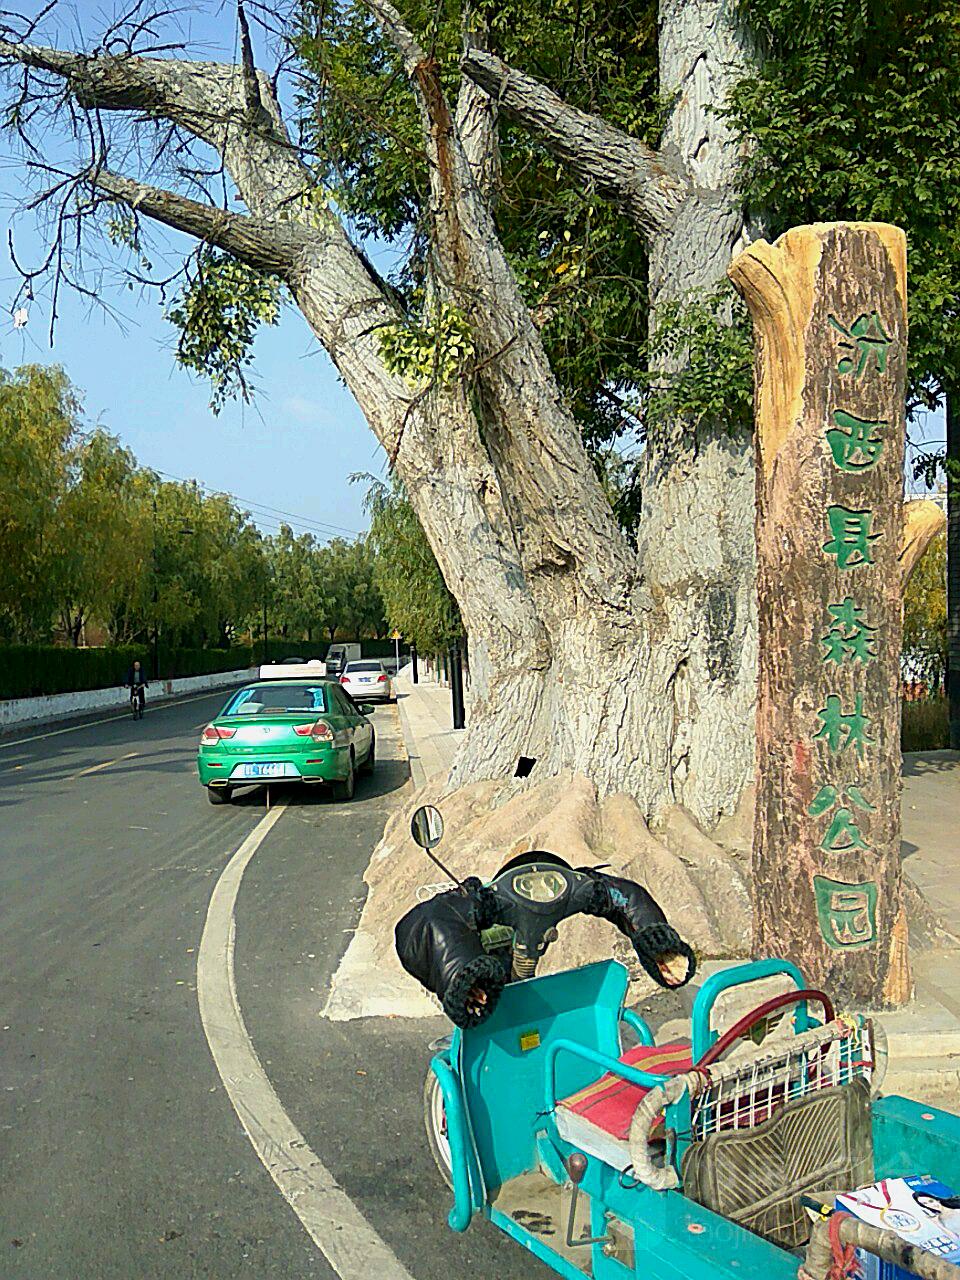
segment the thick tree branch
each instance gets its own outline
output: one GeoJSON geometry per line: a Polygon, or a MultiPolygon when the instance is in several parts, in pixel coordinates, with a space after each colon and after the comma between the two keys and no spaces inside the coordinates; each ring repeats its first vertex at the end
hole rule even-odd
{"type": "Polygon", "coordinates": [[[466,50],[462,65],[464,73],[489,94],[503,114],[522,126],[583,182],[589,182],[650,235],[670,226],[690,188],[684,178],[670,171],[664,158],[643,143],[602,120],[569,105],[543,83],[511,67],[492,54],[476,47],[466,50]]]}
{"type": "Polygon", "coordinates": [[[306,247],[309,237],[304,229],[292,223],[276,223],[236,214],[190,199],[174,192],[146,184],[103,170],[89,172],[88,179],[90,185],[106,196],[126,204],[138,212],[226,251],[257,270],[286,276],[294,265],[300,252],[306,247]]]}
{"type": "Polygon", "coordinates": [[[247,119],[241,69],[229,64],[127,55],[91,55],[25,43],[0,40],[0,65],[18,63],[30,69],[48,72],[60,76],[81,109],[141,113],[151,118],[167,118],[222,153],[234,119],[247,119]]]}
{"type": "Polygon", "coordinates": [[[445,96],[436,60],[426,55],[389,0],[363,0],[401,56],[418,98],[430,171],[436,278],[444,294],[463,309],[478,344],[474,378],[484,424],[484,437],[499,478],[520,545],[523,565],[544,615],[560,618],[579,605],[584,596],[619,613],[625,608],[636,581],[636,561],[618,527],[556,380],[499,238],[493,218],[445,96]]]}
{"type": "MultiPolygon", "coordinates": [[[[465,75],[461,80],[455,112],[456,129],[475,182],[488,204],[495,206],[501,171],[496,102],[475,82],[465,75]]],[[[485,48],[487,33],[469,30],[469,10],[464,25],[464,49],[466,53],[473,48],[485,48]]]]}
{"type": "Polygon", "coordinates": [[[366,6],[377,21],[402,58],[405,69],[410,77],[415,78],[418,65],[428,60],[428,56],[404,22],[396,8],[387,0],[363,0],[366,6]]]}

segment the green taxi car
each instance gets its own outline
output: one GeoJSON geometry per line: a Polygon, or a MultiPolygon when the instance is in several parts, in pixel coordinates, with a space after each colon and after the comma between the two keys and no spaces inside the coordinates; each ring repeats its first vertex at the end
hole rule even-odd
{"type": "Polygon", "coordinates": [[[203,729],[198,750],[198,774],[212,804],[226,804],[236,787],[274,781],[329,784],[338,800],[349,800],[353,797],[357,772],[372,770],[375,758],[375,734],[364,704],[356,704],[337,682],[315,679],[263,680],[243,686],[233,694],[216,718],[203,729]]]}

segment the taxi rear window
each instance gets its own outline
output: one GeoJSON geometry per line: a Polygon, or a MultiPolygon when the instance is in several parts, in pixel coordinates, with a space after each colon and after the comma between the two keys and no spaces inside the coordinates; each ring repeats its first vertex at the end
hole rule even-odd
{"type": "Polygon", "coordinates": [[[280,714],[287,712],[327,711],[329,707],[325,686],[319,685],[289,684],[272,680],[269,684],[258,685],[241,689],[227,705],[221,714],[225,716],[245,716],[263,714],[280,714]]]}

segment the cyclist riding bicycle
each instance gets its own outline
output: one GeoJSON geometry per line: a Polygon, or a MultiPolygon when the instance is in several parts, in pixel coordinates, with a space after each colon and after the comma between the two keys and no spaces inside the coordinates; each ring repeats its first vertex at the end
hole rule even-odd
{"type": "Polygon", "coordinates": [[[143,714],[145,703],[145,689],[148,684],[140,664],[139,660],[135,660],[127,673],[126,685],[130,690],[131,703],[135,703],[140,715],[143,714]]]}

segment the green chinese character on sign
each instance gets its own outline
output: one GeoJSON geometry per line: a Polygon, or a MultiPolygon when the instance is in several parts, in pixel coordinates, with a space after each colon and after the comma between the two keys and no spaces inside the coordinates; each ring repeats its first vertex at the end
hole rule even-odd
{"type": "Polygon", "coordinates": [[[823,938],[832,949],[851,949],[866,946],[876,938],[876,915],[878,887],[875,882],[846,883],[815,875],[813,880],[818,920],[823,938]]]}
{"type": "Polygon", "coordinates": [[[862,706],[863,695],[858,693],[856,697],[854,711],[849,713],[843,711],[840,697],[834,694],[828,695],[825,707],[818,712],[818,717],[822,723],[814,738],[825,740],[831,751],[838,754],[852,745],[861,760],[866,745],[871,745],[875,741],[866,734],[870,721],[863,713],[862,706]]]}
{"type": "Polygon", "coordinates": [[[839,569],[853,568],[861,564],[873,564],[869,544],[881,535],[870,533],[872,512],[865,510],[852,510],[839,505],[828,507],[828,518],[832,538],[821,548],[829,554],[835,555],[839,569]]]}
{"type": "MultiPolygon", "coordinates": [[[[843,805],[834,816],[820,844],[822,849],[833,852],[845,852],[855,848],[865,849],[869,847],[853,816],[851,809],[843,805]]],[[[819,817],[826,813],[842,800],[865,811],[873,811],[875,807],[866,800],[859,786],[851,784],[840,789],[830,783],[822,787],[808,808],[808,814],[813,817],[819,817]]]]}
{"type": "Polygon", "coordinates": [[[833,316],[829,316],[829,323],[844,337],[839,346],[850,353],[840,359],[837,366],[838,372],[842,374],[853,372],[858,379],[872,362],[874,371],[882,374],[886,371],[888,350],[892,340],[884,330],[876,311],[862,314],[847,328],[833,316]]]}
{"type": "Polygon", "coordinates": [[[864,622],[862,610],[856,606],[852,597],[847,596],[840,604],[828,604],[828,610],[833,620],[831,627],[821,639],[826,651],[823,659],[824,663],[832,662],[839,665],[848,659],[852,661],[859,660],[865,664],[876,657],[876,638],[871,633],[878,629],[864,622]]]}
{"type": "Polygon", "coordinates": [[[842,806],[834,816],[821,842],[821,849],[834,852],[845,852],[855,848],[866,849],[868,845],[854,819],[851,810],[842,806]]]}
{"type": "Polygon", "coordinates": [[[889,425],[886,420],[871,421],[862,419],[843,410],[834,410],[833,417],[836,426],[825,433],[836,467],[847,472],[865,471],[875,465],[883,450],[882,437],[872,429],[889,425]]]}

